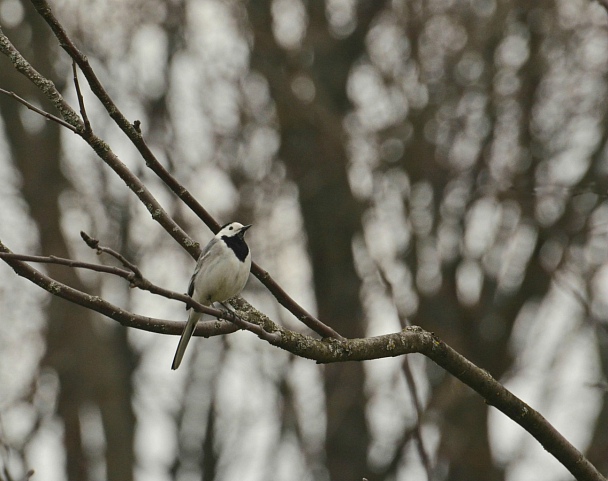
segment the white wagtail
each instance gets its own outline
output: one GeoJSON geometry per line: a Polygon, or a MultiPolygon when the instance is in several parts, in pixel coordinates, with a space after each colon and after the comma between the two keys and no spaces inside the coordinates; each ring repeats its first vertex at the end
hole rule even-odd
{"type": "MultiPolygon", "coordinates": [[[[252,225],[243,225],[237,222],[224,225],[211,241],[204,248],[199,258],[189,284],[188,293],[191,297],[202,305],[209,306],[216,302],[223,302],[239,294],[245,286],[249,275],[251,264],[251,257],[249,248],[244,239],[245,233],[252,225]]],[[[198,321],[203,315],[191,308],[188,320],[180,339],[172,365],[172,369],[178,368],[184,355],[186,348],[198,321]]]]}

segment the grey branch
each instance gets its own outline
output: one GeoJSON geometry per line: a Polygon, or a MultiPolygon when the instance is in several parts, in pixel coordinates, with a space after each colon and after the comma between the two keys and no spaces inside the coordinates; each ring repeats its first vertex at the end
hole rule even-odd
{"type": "Polygon", "coordinates": [[[57,123],[62,126],[76,133],[79,132],[77,128],[61,119],[35,106],[13,92],[0,88],[0,93],[2,93],[13,98],[31,110],[46,118],[47,119],[57,123]]]}

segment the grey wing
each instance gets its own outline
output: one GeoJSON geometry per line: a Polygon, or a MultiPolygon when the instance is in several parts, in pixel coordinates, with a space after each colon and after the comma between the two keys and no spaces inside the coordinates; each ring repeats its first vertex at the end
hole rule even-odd
{"type": "MultiPolygon", "coordinates": [[[[198,260],[194,271],[189,283],[188,290],[188,294],[191,298],[194,292],[194,288],[195,280],[201,270],[202,266],[209,260],[209,255],[213,246],[218,242],[218,238],[213,238],[205,247],[201,253],[198,260]]],[[[190,309],[187,305],[186,310],[190,309]]]]}

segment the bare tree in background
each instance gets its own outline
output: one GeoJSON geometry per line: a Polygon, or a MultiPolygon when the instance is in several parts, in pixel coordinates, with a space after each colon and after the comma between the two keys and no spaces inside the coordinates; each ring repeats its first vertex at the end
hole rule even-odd
{"type": "MultiPolygon", "coordinates": [[[[171,236],[194,255],[181,226],[198,229],[198,219],[169,192],[172,180],[182,181],[218,218],[253,218],[253,257],[315,307],[319,317],[347,339],[397,331],[409,322],[433,332],[491,375],[520,389],[551,420],[570,410],[589,435],[572,434],[593,465],[606,475],[606,403],[601,388],[606,377],[607,245],[605,73],[608,68],[607,12],[593,2],[373,2],[274,0],[239,3],[213,2],[134,3],[88,15],[88,4],[51,6],[62,24],[92,61],[112,99],[129,111],[127,124],[116,121],[154,169],[131,123],[138,118],[146,140],[174,177],[163,186],[135,155],[125,154],[125,162],[162,203],[168,216],[146,207],[171,236]],[[304,287],[308,262],[313,289],[304,287]]],[[[417,349],[476,390],[484,400],[427,362],[334,363],[320,370],[246,336],[198,341],[182,389],[166,376],[160,353],[171,349],[115,328],[99,330],[89,311],[55,299],[45,310],[47,321],[44,364],[56,371],[60,387],[56,408],[63,425],[68,479],[131,479],[139,464],[142,477],[162,472],[173,477],[295,479],[389,479],[420,475],[435,479],[502,480],[539,461],[519,434],[502,435],[492,423],[492,404],[520,423],[528,422],[511,398],[489,398],[481,371],[469,384],[465,369],[425,347],[417,349]],[[99,413],[104,450],[91,448],[91,411],[99,413]],[[162,439],[137,450],[134,441],[138,429],[162,439]],[[177,432],[154,428],[161,410],[177,432]]],[[[175,276],[188,280],[190,265],[123,192],[123,183],[87,158],[53,124],[28,132],[26,112],[13,98],[0,98],[10,157],[22,175],[22,195],[39,230],[40,253],[67,258],[83,251],[74,242],[75,218],[93,227],[98,237],[135,261],[159,283],[183,290],[175,276]]],[[[70,70],[48,30],[26,2],[19,20],[17,2],[2,2],[0,24],[4,33],[76,105],[70,70]]],[[[121,308],[135,311],[147,305],[138,294],[125,293],[123,284],[49,264],[48,275],[91,295],[119,293],[121,308]]],[[[117,153],[122,142],[87,90],[85,97],[93,129],[78,135],[100,134],[117,153]]],[[[2,60],[0,87],[43,106],[49,104],[2,60]]],[[[296,326],[253,280],[246,295],[274,319],[296,326]]],[[[33,425],[22,445],[23,465],[34,464],[32,446],[48,420],[33,425]]],[[[173,310],[155,303],[156,317],[184,318],[183,304],[173,310]]],[[[266,340],[296,354],[325,362],[336,359],[313,356],[270,337],[266,340]]],[[[178,332],[180,326],[160,323],[160,332],[178,332]]],[[[369,360],[354,343],[344,350],[369,360]]],[[[28,405],[28,394],[13,406],[28,405]]]]}
{"type": "MultiPolygon", "coordinates": [[[[133,454],[134,416],[131,401],[132,393],[130,375],[132,363],[125,331],[112,329],[103,334],[95,329],[92,312],[56,298],[51,298],[45,309],[47,317],[45,336],[46,350],[39,369],[51,368],[56,374],[60,384],[56,409],[64,427],[64,443],[68,479],[89,480],[91,465],[100,463],[100,458],[105,463],[108,479],[132,479],[134,458],[133,454]],[[87,410],[97,412],[102,423],[107,442],[107,451],[103,453],[88,450],[82,439],[82,413],[87,410]]],[[[22,180],[22,196],[37,227],[41,252],[69,258],[70,249],[61,227],[62,220],[60,198],[73,192],[73,187],[62,173],[60,127],[51,123],[39,129],[28,128],[21,105],[3,96],[0,102],[6,135],[10,142],[7,154],[19,170],[22,180]]],[[[5,31],[10,37],[22,38],[30,34],[29,52],[41,71],[52,71],[57,62],[58,50],[52,34],[31,6],[25,2],[25,16],[22,23],[5,31]]],[[[0,71],[0,82],[4,88],[19,92],[41,104],[44,98],[38,90],[24,83],[5,66],[0,71]]],[[[74,271],[49,266],[49,274],[58,280],[81,289],[87,288],[74,271]]],[[[119,237],[119,222],[116,218],[114,230],[119,237]]],[[[100,291],[98,285],[89,286],[93,293],[100,291]]],[[[62,88],[64,84],[60,79],[57,86],[62,88]]]]}

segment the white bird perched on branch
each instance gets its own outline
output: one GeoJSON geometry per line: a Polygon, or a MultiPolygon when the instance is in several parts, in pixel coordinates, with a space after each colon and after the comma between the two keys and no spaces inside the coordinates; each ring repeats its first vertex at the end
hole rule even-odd
{"type": "MultiPolygon", "coordinates": [[[[215,302],[223,302],[239,294],[246,284],[251,266],[251,256],[249,248],[244,239],[245,233],[252,225],[243,225],[237,222],[224,225],[211,241],[204,248],[198,260],[188,288],[188,294],[196,301],[206,306],[210,306],[215,302]]],[[[172,365],[172,369],[177,369],[182,361],[186,348],[198,321],[203,315],[191,308],[188,320],[180,339],[172,365]]]]}

